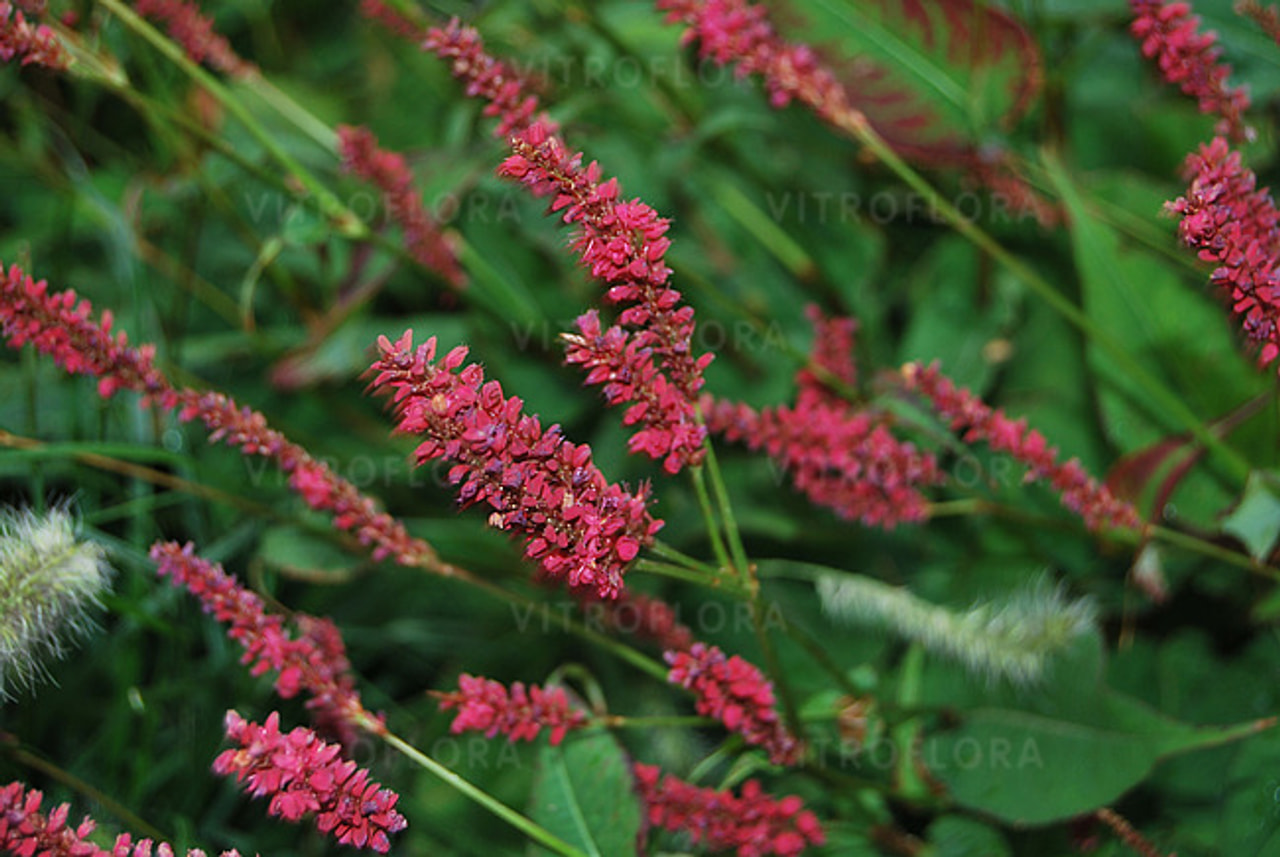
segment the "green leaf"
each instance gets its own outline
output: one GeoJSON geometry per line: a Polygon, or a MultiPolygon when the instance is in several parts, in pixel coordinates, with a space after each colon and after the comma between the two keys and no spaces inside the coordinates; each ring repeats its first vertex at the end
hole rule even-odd
{"type": "Polygon", "coordinates": [[[997,830],[978,821],[960,816],[942,816],[932,823],[928,830],[928,841],[936,847],[936,857],[1010,857],[1012,852],[1004,838],[997,830]]]}
{"type": "Polygon", "coordinates": [[[1053,685],[1038,697],[976,708],[963,713],[959,728],[934,734],[924,743],[922,762],[945,784],[958,804],[1012,824],[1039,825],[1064,820],[1114,801],[1147,777],[1159,761],[1170,756],[1239,740],[1274,725],[1266,719],[1227,727],[1198,727],[1168,718],[1141,702],[1101,685],[1100,651],[1096,640],[1061,663],[1053,685]]]}
{"type": "Polygon", "coordinates": [[[572,736],[557,748],[547,745],[541,749],[528,814],[530,818],[565,841],[592,855],[603,857],[636,853],[642,811],[635,793],[628,758],[618,743],[607,731],[592,734],[572,736]]]}
{"type": "Polygon", "coordinates": [[[1250,476],[1239,504],[1222,522],[1222,530],[1242,541],[1256,560],[1263,561],[1271,553],[1280,537],[1280,484],[1274,475],[1261,471],[1254,471],[1250,476]]]}

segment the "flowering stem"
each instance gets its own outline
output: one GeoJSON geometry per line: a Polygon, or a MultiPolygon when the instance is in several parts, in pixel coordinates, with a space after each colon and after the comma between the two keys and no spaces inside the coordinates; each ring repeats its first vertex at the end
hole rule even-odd
{"type": "Polygon", "coordinates": [[[653,553],[662,558],[691,571],[698,571],[709,577],[717,577],[719,569],[694,558],[659,540],[655,540],[654,544],[649,548],[653,553]]]}
{"type": "MultiPolygon", "coordinates": [[[[839,127],[860,142],[896,175],[924,198],[952,228],[998,262],[1034,291],[1053,309],[1094,341],[1116,361],[1121,369],[1155,399],[1162,409],[1184,425],[1207,448],[1214,451],[1236,480],[1243,484],[1252,469],[1247,459],[1214,435],[1191,410],[1180,397],[1147,371],[1116,339],[1096,325],[1088,315],[1057,291],[1048,281],[965,216],[916,171],[904,161],[872,127],[865,115],[851,110],[848,115],[840,115],[839,127]]],[[[1051,172],[1062,170],[1055,157],[1046,151],[1045,157],[1051,172]]]]}
{"type": "Polygon", "coordinates": [[[507,806],[456,773],[437,762],[392,732],[382,731],[379,737],[421,767],[435,775],[460,793],[474,801],[523,833],[537,843],[564,857],[587,857],[586,853],[564,841],[530,819],[507,806]]]}
{"type": "Polygon", "coordinates": [[[705,465],[715,499],[719,508],[728,545],[732,555],[734,566],[743,584],[754,595],[758,587],[754,579],[754,573],[743,545],[729,498],[712,444],[708,438],[703,445],[705,452],[705,465]]]}
{"type": "Polygon", "coordinates": [[[736,576],[728,578],[719,570],[713,570],[710,574],[690,570],[683,566],[652,559],[642,559],[637,561],[633,567],[634,570],[699,584],[743,598],[749,598],[749,592],[741,586],[736,576]]]}
{"type": "Polygon", "coordinates": [[[371,237],[367,226],[274,139],[237,99],[216,78],[186,56],[181,47],[160,33],[120,0],[98,0],[122,23],[149,43],[203,88],[246,128],[256,141],[315,197],[322,211],[342,234],[348,237],[362,240],[371,237]]]}
{"type": "Polygon", "coordinates": [[[703,466],[690,467],[691,475],[699,505],[702,512],[708,536],[711,542],[711,546],[721,569],[728,571],[734,568],[721,536],[721,529],[719,521],[713,508],[707,489],[703,472],[703,466]]]}

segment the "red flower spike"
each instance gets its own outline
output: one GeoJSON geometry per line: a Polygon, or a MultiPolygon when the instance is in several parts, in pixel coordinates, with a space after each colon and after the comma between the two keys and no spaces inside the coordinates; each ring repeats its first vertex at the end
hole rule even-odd
{"type": "Polygon", "coordinates": [[[616,601],[603,603],[583,603],[588,627],[596,627],[629,634],[640,640],[652,642],[663,650],[680,651],[688,650],[694,643],[693,633],[689,627],[679,622],[676,611],[661,599],[625,590],[616,601]]]}
{"type": "Polygon", "coordinates": [[[309,813],[314,815],[317,828],[342,844],[383,853],[390,851],[390,836],[406,828],[408,823],[395,808],[399,795],[370,780],[369,771],[341,758],[339,745],[325,743],[310,730],[298,726],[286,734],[279,731],[279,714],[272,712],[263,726],[245,720],[234,711],[226,712],[226,736],[240,748],[224,751],[214,761],[213,770],[222,776],[233,774],[251,796],[270,798],[268,813],[294,823],[309,813]]]}
{"type": "Polygon", "coordinates": [[[1191,183],[1185,195],[1166,205],[1169,212],[1182,216],[1178,231],[1183,241],[1198,252],[1200,259],[1217,265],[1211,276],[1211,283],[1230,304],[1233,313],[1240,317],[1245,335],[1259,347],[1259,363],[1265,366],[1280,356],[1280,331],[1276,328],[1280,313],[1280,215],[1267,188],[1258,189],[1255,174],[1243,165],[1240,153],[1231,150],[1225,138],[1219,137],[1187,157],[1186,172],[1191,183]]]}
{"type": "Polygon", "coordinates": [[[401,154],[380,149],[376,138],[367,128],[342,125],[336,128],[344,168],[377,187],[382,193],[391,218],[401,226],[408,251],[423,267],[438,274],[456,290],[465,287],[466,279],[452,247],[436,222],[427,212],[420,195],[414,186],[413,176],[401,154]]]}
{"type": "Polygon", "coordinates": [[[456,735],[469,730],[483,732],[489,739],[501,733],[513,743],[522,740],[533,741],[544,727],[550,731],[549,741],[552,746],[559,745],[569,730],[580,728],[586,723],[586,714],[580,710],[571,709],[568,698],[563,689],[558,687],[547,688],[515,682],[509,689],[497,681],[463,674],[459,679],[459,691],[438,694],[440,710],[458,709],[449,731],[456,735]]]}
{"type": "Polygon", "coordinates": [[[1116,497],[1104,486],[1088,475],[1077,460],[1071,459],[1064,464],[1057,462],[1057,450],[1049,446],[1042,434],[1028,428],[1025,420],[1012,420],[999,410],[994,410],[966,389],[958,387],[938,370],[936,364],[926,368],[911,362],[901,369],[905,389],[919,393],[929,400],[934,410],[967,443],[985,441],[995,450],[1009,454],[1028,466],[1026,480],[1046,480],[1059,495],[1063,505],[1082,517],[1088,529],[1099,530],[1105,527],[1138,530],[1142,528],[1141,518],[1132,505],[1116,497]]]}
{"type": "Polygon", "coordinates": [[[486,53],[478,32],[453,20],[446,29],[432,28],[423,47],[452,62],[454,76],[467,82],[467,94],[488,100],[485,114],[501,117],[497,133],[508,138],[513,153],[498,167],[498,174],[526,185],[535,196],[550,197],[550,210],[578,228],[571,245],[593,277],[606,285],[608,302],[623,305],[619,326],[603,333],[593,312],[578,319],[578,334],[568,336],[567,362],[584,366],[590,384],[610,382],[605,395],[610,404],[636,403],[626,411],[625,425],[640,424],[629,448],[661,461],[669,474],[702,461],[705,429],[698,423],[695,406],[703,372],[712,356],[692,354],[693,309],[679,306],[680,294],[666,285],[671,271],[662,260],[671,240],[665,237],[669,222],[640,200],[622,201],[616,178],[602,181],[602,170],[595,161],[584,167],[582,153],[570,153],[553,120],[538,111],[537,100],[512,70],[486,53]]]}
{"type": "Polygon", "coordinates": [[[537,417],[525,415],[521,399],[506,397],[498,381],[487,381],[479,364],[463,365],[468,349],[457,347],[437,363],[434,337],[415,348],[410,330],[396,343],[379,337],[380,359],[371,366],[372,390],[389,393],[395,406],[398,432],[424,437],[415,454],[419,463],[443,457],[454,463],[448,478],[457,486],[463,507],[484,503],[491,509],[490,524],[526,538],[525,556],[537,560],[548,577],[565,580],[571,588],[606,600],[619,597],[624,570],[663,524],[647,511],[647,490],[643,486],[633,494],[608,481],[591,462],[591,448],[566,441],[556,424],[544,430],[537,417]]]}
{"type": "MultiPolygon", "coordinates": [[[[867,409],[858,409],[827,388],[811,368],[802,368],[795,377],[799,390],[795,406],[767,407],[758,411],[748,406],[703,397],[702,408],[708,428],[732,442],[742,442],[755,451],[764,451],[790,474],[794,486],[816,504],[831,509],[844,519],[861,521],[864,525],[891,528],[900,523],[921,521],[928,517],[928,500],[918,489],[943,481],[934,456],[892,436],[887,416],[867,409]]],[[[810,366],[820,367],[848,385],[857,380],[852,355],[855,326],[853,319],[827,318],[814,307],[807,311],[816,331],[810,366]]]]}
{"type": "MultiPolygon", "coordinates": [[[[41,857],[152,857],[152,840],[144,839],[135,843],[128,834],[119,835],[111,851],[102,849],[87,839],[96,828],[95,822],[87,816],[75,827],[68,824],[69,805],[63,804],[53,809],[47,816],[39,811],[44,796],[40,791],[28,788],[16,781],[0,788],[0,851],[22,857],[37,855],[41,857]]],[[[157,857],[172,857],[176,853],[168,843],[160,843],[154,852],[157,857]]],[[[206,857],[205,852],[199,849],[186,851],[187,857],[206,857]]],[[[241,857],[236,850],[222,851],[220,857],[241,857]]]]}
{"type": "Polygon", "coordinates": [[[1193,14],[1189,3],[1178,0],[1129,0],[1134,17],[1130,31],[1140,43],[1142,54],[1149,59],[1155,59],[1160,72],[1166,81],[1179,86],[1183,93],[1196,99],[1201,113],[1220,115],[1216,133],[1230,136],[1236,142],[1252,139],[1255,131],[1244,123],[1244,114],[1251,103],[1246,89],[1228,87],[1225,82],[1231,71],[1230,66],[1217,62],[1222,51],[1215,46],[1216,34],[1199,32],[1200,19],[1193,14]]]}
{"type": "Polygon", "coordinates": [[[133,7],[138,14],[164,24],[170,37],[181,46],[189,58],[194,62],[208,65],[232,77],[242,78],[257,73],[257,66],[242,59],[234,51],[227,40],[215,31],[213,21],[202,13],[197,3],[192,0],[135,0],[133,7]]]}
{"type": "Polygon", "coordinates": [[[692,691],[696,697],[696,710],[701,715],[717,719],[730,730],[743,736],[749,745],[764,747],[773,763],[788,765],[798,763],[803,753],[803,746],[788,731],[777,715],[772,685],[757,668],[737,655],[728,658],[719,648],[698,642],[685,651],[668,651],[663,654],[671,668],[667,681],[692,691]]]}
{"type": "Polygon", "coordinates": [[[738,857],[764,857],[768,855],[795,857],[811,846],[822,845],[826,839],[817,817],[795,796],[776,799],[764,793],[758,782],[749,779],[738,796],[731,792],[697,787],[670,775],[663,777],[658,767],[637,763],[633,768],[640,797],[645,805],[649,823],[669,831],[687,833],[695,844],[713,851],[735,851],[738,857]]]}
{"type": "Polygon", "coordinates": [[[182,422],[199,419],[210,433],[210,442],[224,441],[247,455],[259,455],[273,459],[281,471],[289,476],[289,484],[311,508],[331,513],[336,526],[355,535],[365,546],[371,546],[374,559],[393,558],[400,564],[438,570],[442,567],[431,545],[410,535],[401,522],[378,510],[375,501],[270,426],[264,416],[222,394],[175,387],[155,365],[155,346],[129,347],[124,333],[111,334],[112,315],[104,311],[101,323],[93,321],[91,304],[70,290],[50,295],[46,281],[34,281],[15,265],[5,271],[0,263],[0,328],[13,349],[30,343],[69,373],[98,377],[100,395],[107,397],[125,389],[141,394],[144,403],[177,413],[182,422]]]}
{"type": "Polygon", "coordinates": [[[339,631],[330,620],[298,614],[296,621],[300,632],[296,638],[289,635],[280,616],[266,614],[262,599],[216,565],[197,556],[191,543],[181,547],[175,542],[154,544],[149,554],[157,564],[157,573],[190,591],[217,620],[229,625],[228,636],[246,649],[241,662],[249,665],[253,676],[276,671],[275,689],[282,698],[291,698],[304,688],[311,697],[306,706],[314,711],[318,726],[348,747],[354,742],[356,725],[370,719],[359,698],[339,631]]]}
{"type": "Polygon", "coordinates": [[[500,119],[494,134],[503,138],[522,131],[534,122],[554,131],[556,123],[540,111],[537,97],[529,93],[529,87],[521,76],[507,65],[486,53],[482,39],[475,29],[463,26],[455,17],[445,28],[430,28],[422,42],[423,49],[451,62],[453,76],[467,83],[466,92],[469,97],[479,97],[489,102],[484,109],[484,115],[500,119]]]}
{"type": "Polygon", "coordinates": [[[21,8],[15,9],[14,4],[0,0],[0,62],[8,63],[16,58],[20,59],[21,65],[39,65],[56,70],[66,70],[71,58],[51,28],[43,24],[32,24],[21,8]]]}

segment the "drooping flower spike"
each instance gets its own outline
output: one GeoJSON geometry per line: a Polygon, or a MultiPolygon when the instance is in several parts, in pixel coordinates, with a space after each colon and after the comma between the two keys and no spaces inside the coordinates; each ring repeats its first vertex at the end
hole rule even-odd
{"type": "Polygon", "coordinates": [[[331,621],[302,614],[296,621],[300,634],[290,635],[281,616],[266,613],[262,599],[217,565],[197,556],[191,543],[182,546],[174,542],[156,542],[149,554],[157,564],[157,574],[185,588],[200,601],[204,610],[228,625],[228,636],[244,648],[243,663],[250,664],[253,676],[276,671],[275,689],[282,698],[291,698],[304,689],[310,697],[306,706],[314,711],[318,726],[350,746],[358,729],[381,721],[364,710],[338,630],[331,621]]]}
{"type": "Polygon", "coordinates": [[[376,138],[368,128],[341,125],[336,128],[344,168],[380,190],[390,216],[402,229],[405,246],[416,261],[428,270],[435,272],[457,290],[465,287],[467,279],[449,242],[438,224],[427,211],[420,195],[414,185],[413,176],[400,154],[380,148],[376,138]]]}
{"type": "Polygon", "coordinates": [[[258,72],[257,67],[237,55],[226,38],[216,31],[212,19],[203,13],[198,4],[192,0],[133,0],[133,8],[139,15],[164,24],[168,34],[185,52],[194,63],[205,63],[231,77],[243,78],[258,72]]]}
{"type": "Polygon", "coordinates": [[[1154,61],[1165,80],[1178,86],[1184,94],[1196,99],[1200,112],[1220,116],[1216,133],[1229,136],[1237,142],[1253,138],[1255,132],[1245,123],[1244,115],[1250,105],[1249,93],[1243,88],[1227,86],[1226,81],[1232,69],[1219,61],[1222,50],[1216,46],[1216,35],[1212,32],[1200,33],[1200,18],[1193,14],[1191,4],[1182,0],[1130,0],[1129,4],[1134,17],[1130,30],[1140,43],[1143,56],[1154,61]]]}
{"type": "Polygon", "coordinates": [[[902,366],[901,377],[907,390],[919,393],[927,399],[936,413],[967,443],[985,441],[995,450],[1006,453],[1027,466],[1026,481],[1045,480],[1060,495],[1062,504],[1080,516],[1088,528],[1095,531],[1108,527],[1140,531],[1143,525],[1140,515],[1132,505],[1114,495],[1103,485],[1089,475],[1077,459],[1059,463],[1056,451],[1038,431],[1028,428],[1026,421],[1009,419],[1000,409],[993,409],[968,390],[957,386],[952,380],[941,374],[936,365],[924,367],[915,362],[902,366]]]}
{"type": "Polygon", "coordinates": [[[326,743],[310,730],[299,726],[284,734],[279,729],[279,714],[273,711],[262,726],[246,720],[234,711],[226,712],[226,737],[240,747],[222,752],[213,763],[213,770],[222,776],[233,774],[251,796],[270,799],[268,813],[294,823],[313,813],[317,828],[342,844],[386,854],[391,848],[390,836],[407,828],[407,820],[394,808],[400,796],[371,779],[368,771],[341,757],[340,745],[326,743]]]}
{"type": "Polygon", "coordinates": [[[95,322],[89,300],[80,300],[72,290],[51,294],[46,280],[35,281],[14,264],[5,272],[0,262],[0,328],[13,349],[30,343],[69,373],[97,377],[99,393],[106,398],[123,389],[141,394],[145,403],[167,411],[176,411],[183,422],[198,418],[210,433],[210,443],[222,440],[248,456],[259,455],[272,459],[289,479],[289,485],[313,509],[330,513],[336,527],[354,534],[363,545],[371,546],[374,559],[394,558],[398,563],[448,575],[457,571],[442,562],[428,543],[410,535],[401,522],[378,509],[374,500],[269,425],[265,417],[222,394],[177,387],[156,367],[154,345],[129,346],[124,332],[112,334],[113,317],[109,309],[95,322]]]}
{"type": "Polygon", "coordinates": [[[778,800],[765,793],[757,780],[748,780],[737,796],[731,791],[697,787],[668,774],[664,776],[657,767],[638,763],[633,766],[639,793],[645,806],[649,824],[674,832],[688,834],[695,844],[716,852],[734,851],[738,857],[796,857],[809,847],[823,845],[826,836],[815,814],[805,808],[800,798],[791,795],[778,800]]]}
{"type": "Polygon", "coordinates": [[[773,686],[758,668],[736,655],[730,657],[717,647],[698,642],[685,651],[666,651],[663,656],[671,668],[667,681],[693,692],[696,699],[695,708],[700,715],[717,719],[729,730],[742,736],[749,745],[763,747],[774,764],[788,765],[797,763],[803,755],[803,745],[786,728],[776,712],[773,686]]]}
{"type": "Polygon", "coordinates": [[[501,683],[490,679],[463,674],[459,678],[459,689],[453,692],[432,694],[438,698],[440,711],[456,709],[457,713],[449,730],[455,734],[471,731],[482,732],[490,738],[502,733],[511,742],[534,740],[543,728],[548,729],[550,745],[555,746],[561,743],[568,731],[582,727],[586,722],[586,714],[581,710],[572,708],[564,690],[559,687],[543,687],[514,682],[509,689],[501,683]]]}
{"type": "Polygon", "coordinates": [[[415,454],[419,464],[442,457],[454,464],[448,475],[465,507],[482,503],[490,508],[490,525],[525,537],[525,555],[537,561],[548,577],[566,582],[571,588],[605,600],[616,598],[623,588],[623,573],[663,524],[649,515],[645,488],[632,493],[608,481],[592,462],[590,447],[566,441],[557,425],[544,429],[537,417],[524,414],[522,399],[506,396],[497,381],[487,381],[479,364],[463,365],[468,349],[458,346],[437,362],[434,336],[415,348],[408,330],[397,342],[379,337],[380,358],[371,366],[371,390],[390,394],[395,407],[398,432],[424,437],[415,454]]]}
{"type": "MultiPolygon", "coordinates": [[[[135,842],[129,834],[120,834],[110,850],[99,847],[89,839],[97,825],[88,815],[74,828],[68,822],[70,806],[62,803],[47,814],[40,811],[44,795],[38,790],[26,788],[22,783],[16,781],[0,788],[0,848],[4,853],[26,857],[148,857],[173,857],[177,852],[167,843],[154,844],[149,838],[135,842]]],[[[204,850],[192,849],[186,852],[186,857],[206,857],[204,850]]],[[[222,851],[219,857],[240,857],[238,850],[222,851]]]]}

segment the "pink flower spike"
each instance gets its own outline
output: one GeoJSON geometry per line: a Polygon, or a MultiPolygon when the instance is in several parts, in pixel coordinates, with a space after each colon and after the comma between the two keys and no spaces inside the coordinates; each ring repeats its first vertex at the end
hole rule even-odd
{"type": "Polygon", "coordinates": [[[413,176],[401,155],[380,148],[375,136],[366,128],[341,125],[336,128],[344,168],[380,190],[391,217],[401,226],[406,247],[415,260],[428,270],[436,273],[455,289],[464,289],[467,280],[451,245],[438,224],[427,211],[415,186],[413,176]]]}
{"type": "Polygon", "coordinates": [[[738,794],[697,787],[668,774],[664,778],[657,767],[638,763],[633,768],[640,796],[645,806],[649,824],[674,832],[688,833],[694,843],[712,851],[735,851],[738,857],[764,857],[768,855],[795,857],[811,847],[825,843],[825,836],[816,815],[804,808],[800,799],[793,796],[778,800],[764,793],[758,782],[749,779],[738,794]]]}
{"type": "Polygon", "coordinates": [[[736,655],[728,657],[717,647],[698,642],[685,651],[666,651],[663,656],[670,667],[668,682],[692,691],[696,697],[696,710],[701,715],[717,719],[728,729],[741,735],[748,744],[766,749],[773,764],[795,765],[803,756],[803,745],[789,733],[776,712],[772,685],[758,668],[736,655]]]}
{"type": "Polygon", "coordinates": [[[934,365],[923,367],[916,363],[909,363],[900,370],[905,388],[923,395],[942,419],[968,443],[986,440],[993,450],[1007,453],[1028,467],[1027,480],[1046,480],[1060,496],[1062,504],[1082,517],[1086,526],[1095,531],[1108,527],[1141,531],[1144,522],[1131,504],[1116,497],[1103,485],[1088,475],[1075,458],[1063,464],[1058,462],[1056,449],[1049,447],[1043,435],[1027,427],[1025,420],[1012,420],[999,410],[991,408],[966,389],[958,387],[934,365]]]}
{"type": "Polygon", "coordinates": [[[272,712],[263,726],[245,720],[233,710],[226,713],[226,736],[240,748],[224,751],[214,761],[213,770],[222,776],[233,774],[251,796],[270,799],[268,813],[293,822],[313,813],[317,828],[342,844],[386,854],[390,849],[390,836],[407,828],[407,820],[394,808],[400,796],[370,779],[369,771],[341,758],[339,745],[325,743],[310,730],[299,726],[287,733],[280,732],[278,713],[272,712]]]}
{"type": "MultiPolygon", "coordinates": [[[[110,851],[102,849],[88,839],[97,826],[87,815],[76,827],[68,824],[70,809],[66,803],[59,806],[46,815],[39,811],[44,796],[40,791],[28,788],[16,781],[0,788],[0,850],[12,855],[50,857],[152,857],[152,840],[144,839],[134,843],[129,834],[120,835],[110,851]]],[[[168,843],[160,843],[155,850],[156,857],[172,857],[176,853],[168,843]]],[[[187,857],[205,857],[205,853],[197,848],[186,852],[187,857]]],[[[222,851],[220,857],[241,857],[236,850],[222,851]]]]}
{"type": "Polygon", "coordinates": [[[1280,354],[1280,214],[1268,189],[1258,188],[1255,174],[1244,166],[1239,152],[1231,150],[1225,138],[1219,137],[1187,157],[1186,169],[1190,182],[1186,194],[1165,206],[1169,212],[1180,215],[1179,235],[1203,260],[1217,265],[1209,280],[1240,319],[1244,333],[1259,349],[1259,364],[1266,366],[1280,354]]]}
{"type": "Polygon", "coordinates": [[[241,78],[257,73],[257,66],[242,59],[234,51],[227,40],[215,31],[212,19],[205,15],[194,0],[135,0],[133,6],[136,12],[144,17],[163,23],[170,37],[180,45],[193,62],[204,63],[232,77],[241,78]]]}
{"type": "Polygon", "coordinates": [[[219,621],[228,624],[228,636],[246,649],[241,662],[248,664],[253,675],[276,671],[275,689],[282,698],[291,698],[304,688],[311,697],[306,706],[314,711],[318,725],[348,746],[354,742],[356,730],[378,721],[364,709],[351,672],[340,633],[331,621],[300,614],[294,619],[301,632],[294,638],[286,631],[282,617],[266,614],[262,599],[216,565],[197,556],[191,543],[181,547],[175,542],[156,542],[149,554],[157,564],[157,573],[186,588],[219,621]]]}
{"type": "MultiPolygon", "coordinates": [[[[787,471],[795,487],[816,504],[834,510],[840,517],[870,526],[893,527],[900,523],[921,521],[928,517],[930,505],[920,489],[943,481],[934,456],[892,436],[888,416],[866,408],[857,408],[829,389],[812,369],[805,367],[795,375],[799,393],[795,405],[767,407],[758,411],[748,406],[703,396],[701,405],[708,429],[732,442],[742,442],[751,450],[764,451],[787,471]]],[[[852,356],[854,319],[829,319],[814,307],[808,313],[816,331],[810,366],[821,368],[848,385],[857,380],[852,356]]]]}
{"type": "Polygon", "coordinates": [[[290,485],[311,508],[330,513],[337,527],[353,534],[363,545],[371,546],[374,559],[393,558],[402,565],[415,566],[446,575],[456,571],[441,563],[431,545],[410,535],[402,523],[378,509],[374,500],[270,426],[264,416],[219,393],[175,387],[155,365],[155,346],[130,347],[123,332],[111,334],[111,315],[105,312],[101,323],[93,321],[91,304],[70,290],[51,294],[45,281],[35,281],[15,265],[5,271],[0,263],[0,330],[14,349],[30,343],[70,374],[83,374],[99,378],[99,393],[107,397],[125,389],[141,394],[144,403],[169,411],[177,410],[181,422],[198,418],[209,432],[210,442],[224,441],[244,454],[270,457],[289,478],[290,485]]]}
{"type": "Polygon", "coordinates": [[[389,394],[395,407],[398,432],[423,437],[415,455],[419,464],[442,457],[454,463],[448,477],[458,488],[462,506],[485,504],[490,510],[489,522],[497,528],[525,536],[525,555],[537,561],[546,575],[603,600],[617,598],[623,587],[623,574],[641,547],[651,543],[662,522],[648,514],[646,488],[631,493],[612,483],[592,464],[590,447],[569,443],[555,425],[544,430],[537,417],[525,415],[520,398],[506,397],[498,381],[487,381],[479,364],[463,365],[468,350],[457,347],[437,363],[434,337],[414,349],[411,331],[395,343],[379,338],[380,358],[370,368],[372,390],[389,394]]]}
{"type": "Polygon", "coordinates": [[[1183,93],[1196,99],[1201,113],[1219,115],[1217,133],[1227,135],[1237,142],[1254,139],[1254,130],[1244,123],[1244,114],[1250,105],[1249,93],[1243,88],[1226,86],[1226,80],[1231,71],[1230,66],[1218,62],[1221,52],[1215,45],[1216,34],[1199,32],[1200,18],[1192,13],[1191,5],[1181,0],[1129,0],[1134,17],[1130,31],[1140,43],[1143,56],[1155,60],[1161,74],[1167,82],[1178,85],[1183,93]]]}
{"type": "Polygon", "coordinates": [[[513,743],[522,740],[533,741],[543,728],[549,729],[549,743],[554,747],[562,741],[568,731],[582,727],[587,722],[584,711],[570,708],[569,700],[563,689],[558,687],[542,688],[536,685],[525,686],[520,682],[513,683],[509,689],[497,681],[463,674],[459,679],[459,691],[438,694],[440,711],[458,709],[449,731],[455,734],[470,731],[483,732],[489,739],[501,733],[513,743]]]}
{"type": "Polygon", "coordinates": [[[494,135],[503,138],[522,131],[533,122],[553,131],[557,125],[544,113],[540,112],[538,100],[522,77],[509,66],[486,53],[482,38],[474,28],[463,26],[456,17],[444,28],[435,27],[428,30],[422,43],[423,49],[451,62],[453,76],[465,82],[467,95],[488,101],[483,114],[500,119],[494,135]]]}
{"type": "Polygon", "coordinates": [[[18,57],[23,65],[38,65],[57,70],[65,70],[70,65],[70,57],[52,29],[44,24],[32,24],[21,9],[15,9],[14,4],[5,0],[0,0],[0,62],[7,63],[18,57]]]}

